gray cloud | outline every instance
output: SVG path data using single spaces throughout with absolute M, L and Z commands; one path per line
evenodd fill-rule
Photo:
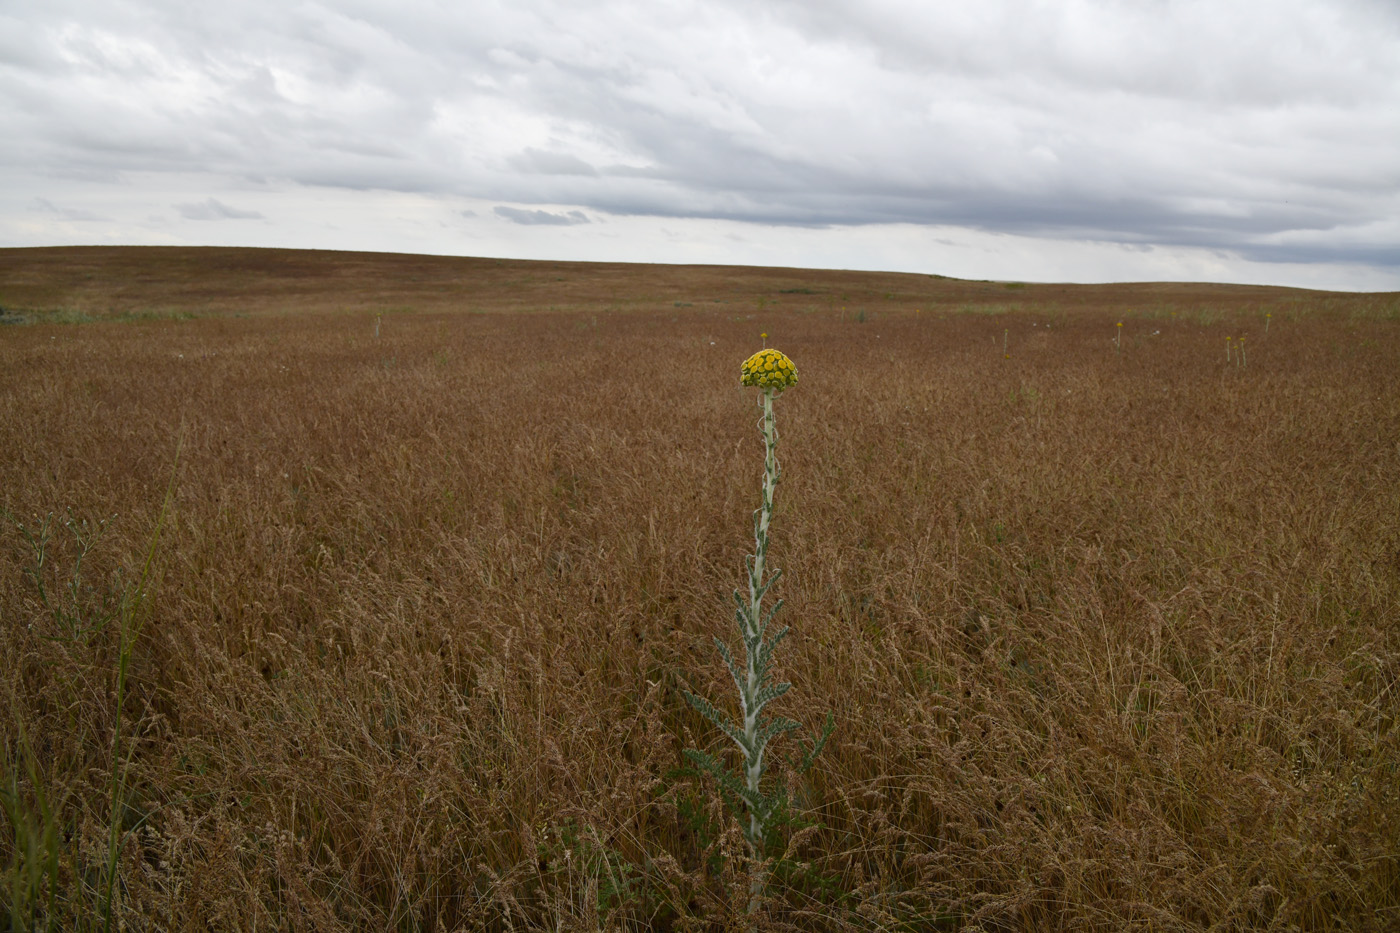
M 48 200 L 36 196 L 30 203 L 29 210 L 51 214 L 63 220 L 73 222 L 94 222 L 109 221 L 110 218 L 85 210 L 58 207 Z
M 508 160 L 509 165 L 525 173 L 552 175 L 595 176 L 599 173 L 595 168 L 577 157 L 567 153 L 543 151 L 536 149 L 527 149 Z
M 60 181 L 141 193 L 162 190 L 163 179 L 260 180 L 270 192 L 397 192 L 541 207 L 496 207 L 493 215 L 534 228 L 585 223 L 589 215 L 705 219 L 834 231 L 865 225 L 947 226 L 1049 239 L 1203 248 L 1268 262 L 1348 262 L 1400 270 L 1400 8 L 1382 0 L 1245 0 L 1230 4 L 1085 2 L 1029 5 L 1013 0 L 954 5 L 904 0 L 783 0 L 758 7 L 739 0 L 689 0 L 662 9 L 612 2 L 541 0 L 444 10 L 429 2 L 365 0 L 334 7 L 253 1 L 192 11 L 175 0 L 140 0 L 126 7 L 85 0 L 53 0 L 0 17 L 0 168 L 40 167 L 58 204 L 70 200 Z M 262 218 L 211 199 L 176 206 L 188 220 Z
M 542 225 L 565 226 L 591 223 L 589 218 L 580 211 L 575 210 L 564 213 L 554 213 L 542 210 L 520 209 L 502 205 L 494 208 L 495 214 L 514 223 L 525 225 Z
M 184 219 L 200 221 L 217 220 L 265 219 L 263 215 L 256 211 L 241 210 L 229 206 L 211 197 L 204 202 L 178 204 L 174 207 Z

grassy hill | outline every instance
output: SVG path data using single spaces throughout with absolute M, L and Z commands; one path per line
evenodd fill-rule
M 713 638 L 734 640 L 730 591 L 741 585 L 763 467 L 754 391 L 738 386 L 740 362 L 767 342 L 793 357 L 802 381 L 777 401 L 782 470 L 769 554 L 790 635 L 778 653 L 779 676 L 795 685 L 774 707 L 811 730 L 832 710 L 837 732 L 809 774 L 791 768 L 796 743 L 775 745 L 770 780 L 792 791 L 759 924 L 773 930 L 1396 930 L 1400 915 L 1400 323 L 1396 297 L 1205 285 L 1055 286 L 847 272 L 526 262 L 269 250 L 98 248 L 0 251 L 0 397 L 0 915 L 0 929 L 214 929 L 326 931 L 722 930 L 742 927 L 749 870 L 742 841 L 712 782 L 688 769 L 685 748 L 728 754 L 727 740 L 682 698 L 687 689 L 731 710 L 734 690 Z
M 963 310 L 995 313 L 1018 310 L 1191 311 L 1205 308 L 1222 311 L 1310 307 L 1400 315 L 1400 293 L 1368 294 L 1319 292 L 1288 288 L 1188 283 L 1056 285 L 961 280 L 932 275 L 745 267 L 580 263 L 273 249 L 161 247 L 58 247 L 0 250 L 0 305 L 11 314 L 68 318 L 404 310 L 477 312 L 657 310 L 718 304 L 771 308 L 877 313 L 910 310 Z

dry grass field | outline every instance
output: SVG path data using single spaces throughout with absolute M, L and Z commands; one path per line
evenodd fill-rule
M 1204 285 L 1057 286 L 858 273 L 524 262 L 268 250 L 92 248 L 0 251 L 0 528 L 0 930 L 358 931 L 719 930 L 743 927 L 743 842 L 711 784 L 688 769 L 685 747 L 730 754 L 726 740 L 682 700 L 683 688 L 733 703 L 712 638 L 733 638 L 730 593 L 741 582 L 763 467 L 754 391 L 738 387 L 739 363 L 767 340 L 794 358 L 802 383 L 779 400 L 783 471 L 770 554 L 791 632 L 778 661 L 794 688 L 774 708 L 812 728 L 832 709 L 837 732 L 806 778 L 777 765 L 795 800 L 760 923 L 763 929 L 929 931 L 1395 931 L 1400 921 L 1400 297 Z M 1227 338 L 1247 337 L 1247 366 L 1226 358 Z

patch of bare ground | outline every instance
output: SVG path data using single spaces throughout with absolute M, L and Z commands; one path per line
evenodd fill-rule
M 781 399 L 782 468 L 770 561 L 784 570 L 783 713 L 812 726 L 834 708 L 838 731 L 808 780 L 792 779 L 795 804 L 763 927 L 810 930 L 1394 930 L 1400 923 L 1400 297 L 1200 285 L 1058 286 L 840 272 L 548 263 L 283 251 L 98 249 L 0 251 L 0 306 L 21 324 L 0 328 L 0 597 L 0 856 L 11 929 L 99 929 L 108 906 L 128 930 L 726 930 L 746 903 L 740 841 L 710 785 L 686 771 L 682 748 L 725 748 L 679 693 L 730 696 L 711 640 L 730 635 L 729 592 L 739 584 L 762 467 L 754 398 L 737 386 L 739 363 L 767 337 L 800 367 L 801 384 Z M 132 599 L 159 525 L 144 601 Z M 119 690 L 123 632 L 137 632 Z

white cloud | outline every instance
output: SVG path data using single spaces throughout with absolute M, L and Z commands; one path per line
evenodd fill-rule
M 1340 285 L 1361 278 L 1400 284 L 1400 9 L 1385 0 L 1261 0 L 1224 4 L 1185 0 L 1135 4 L 1104 0 L 930 4 L 913 0 L 793 0 L 771 3 L 524 0 L 451 6 L 424 1 L 291 5 L 260 0 L 196 8 L 171 0 L 118 4 L 54 0 L 0 18 L 0 180 L 29 199 L 0 198 L 0 242 L 29 246 L 78 217 L 32 210 L 33 198 L 113 220 L 113 235 L 135 221 L 152 236 L 206 242 L 213 227 L 236 227 L 249 245 L 305 235 L 310 203 L 344 234 L 369 246 L 396 220 L 351 209 L 409 202 L 369 193 L 394 192 L 454 215 L 453 231 L 478 230 L 468 242 L 428 238 L 434 252 L 490 248 L 581 250 L 563 231 L 598 218 L 640 258 L 668 240 L 655 231 L 683 229 L 673 261 L 723 250 L 702 240 L 707 229 L 803 245 L 793 264 L 823 264 L 830 252 L 914 241 L 923 229 L 1037 245 L 1045 256 L 1090 256 L 1104 279 L 1216 266 L 1143 266 L 1112 245 L 1153 246 L 1158 254 L 1219 256 L 1227 274 L 1292 281 L 1312 266 Z M 178 216 L 156 231 L 147 220 L 154 206 L 176 204 Z M 186 221 L 256 218 L 263 224 L 181 226 Z

